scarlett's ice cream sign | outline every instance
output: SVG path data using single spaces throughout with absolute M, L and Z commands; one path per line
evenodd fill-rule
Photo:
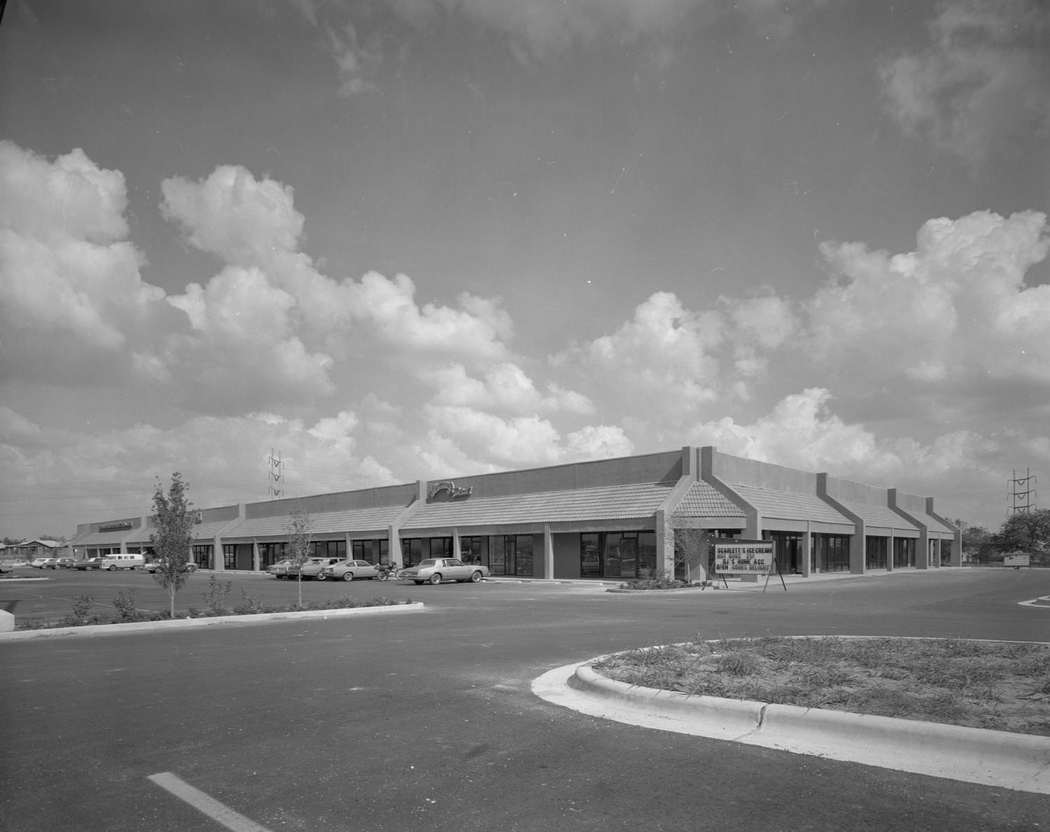
M 714 572 L 721 575 L 768 575 L 773 564 L 774 550 L 772 541 L 751 541 L 733 540 L 731 541 L 716 541 L 712 543 L 714 551 Z

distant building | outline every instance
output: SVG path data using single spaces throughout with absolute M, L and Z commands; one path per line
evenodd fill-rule
M 804 576 L 833 570 L 862 574 L 871 570 L 923 569 L 962 564 L 961 532 L 934 511 L 934 499 L 728 455 L 709 447 L 686 447 L 676 451 L 464 477 L 424 480 L 399 485 L 207 508 L 197 511 L 191 557 L 200 567 L 218 570 L 262 570 L 286 555 L 293 512 L 308 512 L 315 554 L 410 566 L 425 558 L 454 556 L 488 565 L 493 575 L 553 579 L 622 579 L 673 574 L 693 580 L 707 578 L 707 556 L 675 557 L 676 530 L 699 529 L 703 540 L 730 538 L 772 541 L 779 570 Z M 151 528 L 147 516 L 80 524 L 72 543 L 78 558 L 125 551 L 149 553 Z
M 60 557 L 68 555 L 68 545 L 61 541 L 37 539 L 33 539 L 14 544 L 8 544 L 0 550 L 0 560 L 6 563 L 29 561 L 37 558 L 50 557 Z

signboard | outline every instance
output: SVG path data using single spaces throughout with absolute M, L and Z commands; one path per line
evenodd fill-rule
M 1023 567 L 1030 567 L 1030 554 L 1013 554 L 1004 556 L 1003 565 L 1006 567 L 1012 567 L 1016 568 Z
M 750 540 L 726 540 L 713 542 L 714 572 L 721 575 L 769 575 L 772 566 L 774 554 L 774 545 L 772 541 Z

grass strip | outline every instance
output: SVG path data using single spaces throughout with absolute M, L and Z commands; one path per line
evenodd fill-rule
M 595 670 L 612 679 L 634 685 L 691 694 L 753 700 L 1050 736 L 1050 645 L 953 639 L 855 638 L 773 638 L 702 641 L 643 649 L 607 657 L 593 665 Z

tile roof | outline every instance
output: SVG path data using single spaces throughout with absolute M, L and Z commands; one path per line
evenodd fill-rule
M 118 545 L 140 530 L 134 529 L 122 529 L 122 530 L 106 532 L 88 532 L 82 536 L 75 537 L 70 543 L 75 546 L 96 545 L 104 545 L 113 546 Z
M 916 527 L 903 517 L 895 512 L 887 506 L 858 502 L 848 501 L 836 498 L 845 508 L 857 515 L 863 520 L 866 526 L 873 526 L 917 531 Z
M 744 518 L 744 513 L 738 506 L 707 482 L 699 481 L 693 483 L 673 511 L 673 517 L 735 517 Z
M 309 515 L 311 536 L 326 534 L 342 534 L 348 532 L 380 530 L 392 525 L 405 507 L 400 505 L 394 505 L 333 512 L 313 513 Z M 234 521 L 223 532 L 223 538 L 289 536 L 290 514 L 280 514 L 272 516 Z
M 762 516 L 781 519 L 804 520 L 853 525 L 850 520 L 822 500 L 815 494 L 774 490 L 750 485 L 731 483 L 730 487 L 752 505 L 756 507 Z
M 420 505 L 402 525 L 402 529 L 514 524 L 521 523 L 561 522 L 628 519 L 654 515 L 670 494 L 674 483 L 636 483 L 580 489 L 518 494 L 496 497 L 436 502 Z

